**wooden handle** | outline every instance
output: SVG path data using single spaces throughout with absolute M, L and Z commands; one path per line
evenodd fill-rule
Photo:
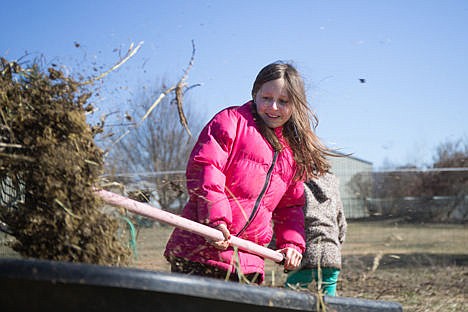
M 182 217 L 144 203 L 139 202 L 106 190 L 96 190 L 96 193 L 108 204 L 124 208 L 132 212 L 176 227 L 202 236 L 208 239 L 216 241 L 224 240 L 224 237 L 221 231 L 191 220 Z M 273 261 L 279 263 L 283 262 L 284 255 L 281 253 L 246 240 L 231 235 L 230 241 L 230 245 Z

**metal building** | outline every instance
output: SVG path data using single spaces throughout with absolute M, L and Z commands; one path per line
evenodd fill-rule
M 348 186 L 348 183 L 355 174 L 365 172 L 371 172 L 373 169 L 373 165 L 371 162 L 360 159 L 356 157 L 343 155 L 343 157 L 328 157 L 331 165 L 331 171 L 339 178 L 340 184 L 340 193 L 344 208 L 346 218 L 350 219 L 366 217 L 368 216 L 368 212 L 366 208 L 365 203 L 363 200 L 357 198 L 351 191 Z

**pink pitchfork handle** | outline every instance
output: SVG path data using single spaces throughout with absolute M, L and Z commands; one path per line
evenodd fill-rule
M 107 203 L 114 206 L 122 207 L 134 213 L 156 220 L 160 221 L 184 230 L 197 234 L 214 241 L 224 240 L 224 237 L 221 231 L 202 224 L 165 211 L 144 203 L 139 202 L 117 194 L 104 190 L 96 190 L 96 193 Z M 246 240 L 231 235 L 230 241 L 230 245 L 273 261 L 279 263 L 284 260 L 284 255 L 281 253 Z

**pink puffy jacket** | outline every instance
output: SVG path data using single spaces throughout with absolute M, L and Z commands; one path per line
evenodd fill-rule
M 213 227 L 225 222 L 231 234 L 265 246 L 271 241 L 273 232 L 272 223 L 275 231 L 277 248 L 292 247 L 302 253 L 305 249 L 303 208 L 305 204 L 304 187 L 302 181 L 293 181 L 296 165 L 290 148 L 286 147 L 276 155 L 272 147 L 258 131 L 251 111 L 252 101 L 241 106 L 227 108 L 216 115 L 203 129 L 189 159 L 186 174 L 190 198 L 183 211 L 182 216 Z M 232 248 L 222 251 L 216 249 L 202 237 L 179 229 L 175 229 L 166 245 L 165 256 L 168 260 L 173 256 L 218 267 L 233 272 L 238 268 L 243 274 L 260 273 L 263 281 L 264 261 L 261 257 L 242 251 L 238 251 L 238 260 L 233 260 L 234 252 Z M 275 132 L 285 147 L 286 143 L 282 137 L 281 128 L 276 128 Z M 244 228 L 250 217 L 251 223 Z

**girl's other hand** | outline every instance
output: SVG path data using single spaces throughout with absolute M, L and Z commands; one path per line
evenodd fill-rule
M 276 250 L 284 255 L 284 269 L 287 270 L 295 270 L 299 268 L 302 258 L 302 254 L 295 249 L 293 248 L 288 247 L 278 250 Z
M 215 227 L 215 228 L 222 232 L 224 237 L 224 240 L 218 241 L 210 241 L 211 244 L 216 248 L 220 250 L 225 250 L 229 247 L 230 243 L 230 239 L 231 235 L 225 224 L 221 224 Z

